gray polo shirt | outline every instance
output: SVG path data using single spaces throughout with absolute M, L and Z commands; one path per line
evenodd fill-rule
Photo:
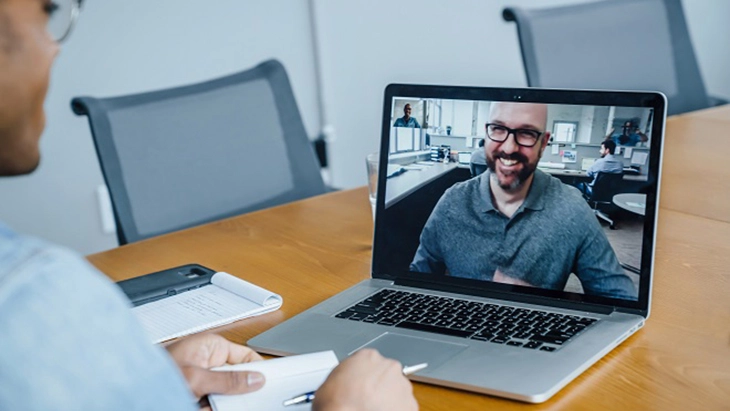
M 624 273 L 612 248 L 593 212 L 577 190 L 536 169 L 533 181 L 525 201 L 510 219 L 496 209 L 492 202 L 489 184 L 490 172 L 457 184 L 447 190 L 436 205 L 421 234 L 420 243 L 410 269 L 418 272 L 447 274 L 451 276 L 483 280 L 492 280 L 495 270 L 499 269 L 504 274 L 527 282 L 537 287 L 563 291 L 571 271 L 578 276 L 586 294 L 636 300 L 637 292 L 630 278 Z

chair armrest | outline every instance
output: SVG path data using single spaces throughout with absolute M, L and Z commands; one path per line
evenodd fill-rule
M 710 107 L 714 107 L 723 105 L 728 104 L 728 100 L 719 97 L 713 96 L 708 96 Z

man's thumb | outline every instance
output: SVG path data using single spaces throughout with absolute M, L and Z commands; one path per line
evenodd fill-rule
M 192 391 L 198 398 L 208 394 L 241 394 L 255 391 L 263 387 L 265 383 L 265 379 L 264 375 L 258 372 L 250 371 L 213 371 L 198 367 L 184 367 L 183 371 Z

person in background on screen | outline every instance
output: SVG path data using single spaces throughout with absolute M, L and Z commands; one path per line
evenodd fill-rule
M 0 410 L 191 410 L 198 409 L 197 400 L 210 393 L 237 394 L 255 391 L 265 385 L 264 375 L 254 372 L 213 372 L 210 368 L 227 363 L 237 363 L 260 360 L 260 356 L 250 349 L 213 334 L 196 335 L 163 348 L 152 344 L 130 309 L 130 303 L 113 283 L 78 254 L 38 239 L 18 234 L 0 222 Z M 57 2 L 49 0 L 0 0 L 0 176 L 24 175 L 33 172 L 40 163 L 39 140 L 46 122 L 43 106 L 48 87 L 52 63 L 59 50 L 59 44 L 71 31 L 81 0 Z M 374 351 L 364 350 L 342 362 L 322 386 L 314 404 L 316 410 L 417 409 L 410 382 L 402 374 L 400 364 L 382 357 Z
M 446 190 L 433 210 L 422 231 L 419 246 L 409 269 L 414 272 L 444 274 L 458 277 L 563 291 L 571 273 L 576 273 L 586 294 L 607 297 L 637 300 L 637 292 L 631 279 L 626 275 L 593 212 L 576 188 L 567 185 L 537 169 L 537 164 L 549 142 L 551 132 L 545 131 L 547 120 L 547 104 L 495 102 L 491 106 L 486 131 L 487 138 L 485 146 L 488 171 L 475 178 L 458 183 Z
M 590 196 L 599 172 L 615 174 L 623 174 L 623 161 L 618 156 L 614 155 L 616 147 L 616 143 L 612 140 L 604 140 L 601 144 L 599 151 L 601 158 L 595 161 L 586 172 L 587 176 L 594 179 L 588 183 L 578 183 L 577 187 L 585 194 Z
M 411 113 L 412 109 L 410 104 L 406 104 L 404 107 L 404 116 L 395 120 L 393 127 L 403 127 L 418 128 L 422 128 L 418 122 L 415 118 L 411 117 Z
M 621 133 L 615 133 L 615 129 L 612 129 L 606 137 L 606 140 L 613 140 L 617 145 L 628 146 L 636 146 L 639 142 L 643 143 L 648 141 L 648 136 L 639 130 L 638 126 L 635 126 L 632 121 L 626 121 L 623 126 Z
M 478 148 L 472 152 L 470 159 L 470 172 L 472 178 L 486 171 L 487 166 L 485 148 L 484 150 L 485 141 L 484 139 L 480 139 L 478 144 Z

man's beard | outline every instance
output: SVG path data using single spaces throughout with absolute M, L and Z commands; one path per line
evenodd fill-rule
M 509 155 L 503 152 L 496 152 L 493 157 L 488 153 L 486 157 L 487 166 L 496 179 L 499 186 L 506 191 L 513 191 L 521 187 L 534 172 L 537 167 L 538 159 L 534 164 L 530 164 L 529 159 L 520 153 L 516 152 Z M 509 160 L 515 160 L 523 166 L 513 181 L 507 185 L 500 182 L 496 167 L 496 163 L 500 157 Z

